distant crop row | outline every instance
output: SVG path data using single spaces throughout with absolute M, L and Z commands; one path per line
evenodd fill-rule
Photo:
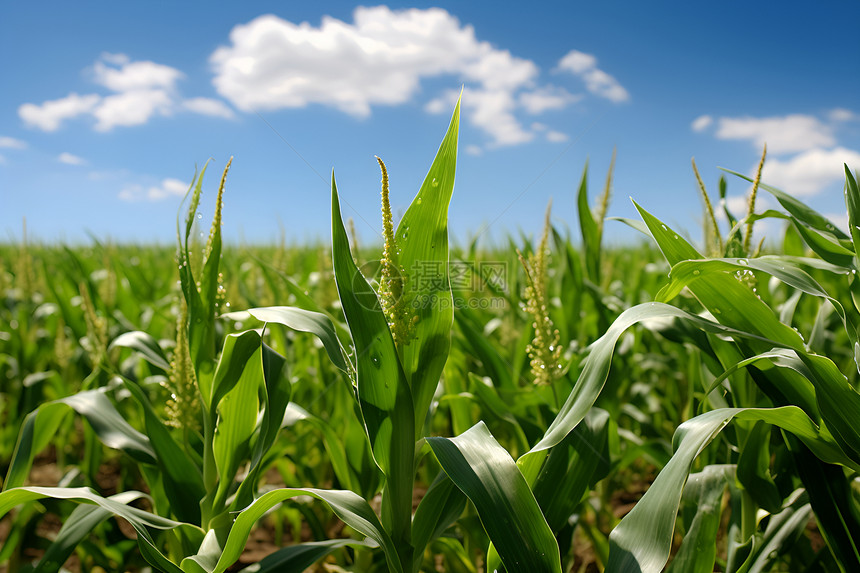
M 197 219 L 206 167 L 194 179 L 177 225 L 178 248 L 101 244 L 71 248 L 22 243 L 0 247 L 0 475 L 0 562 L 9 571 L 301 572 L 306 571 L 479 572 L 679 572 L 860 571 L 860 281 L 860 195 L 855 176 L 845 167 L 849 234 L 794 198 L 755 177 L 746 214 L 731 214 L 725 206 L 727 179 L 721 178 L 713 201 L 695 171 L 704 202 L 703 252 L 639 204 L 640 221 L 622 220 L 645 234 L 641 246 L 603 249 L 612 180 L 612 168 L 594 209 L 590 205 L 586 170 L 577 191 L 579 236 L 556 224 L 549 207 L 542 237 L 510 237 L 507 247 L 448 247 L 447 217 L 457 160 L 459 105 L 422 186 L 396 227 L 391 213 L 387 170 L 382 160 L 382 247 L 362 246 L 342 215 L 333 175 L 331 246 L 244 248 L 221 245 L 222 195 L 229 192 L 227 164 L 215 197 L 215 216 L 204 244 Z M 753 224 L 764 217 L 785 221 L 785 235 L 755 244 Z M 756 211 L 757 193 L 773 194 L 782 210 Z M 717 214 L 732 228 L 721 234 Z

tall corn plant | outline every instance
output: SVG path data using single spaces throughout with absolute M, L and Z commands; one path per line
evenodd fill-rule
M 829 357 L 816 353 L 790 325 L 792 304 L 780 314 L 756 294 L 757 275 L 769 275 L 801 295 L 819 298 L 824 305 L 833 305 L 849 339 L 856 348 L 857 307 L 847 309 L 803 268 L 824 270 L 845 276 L 854 288 L 856 242 L 816 212 L 781 191 L 763 184 L 759 187 L 773 193 L 788 214 L 776 212 L 758 214 L 751 208 L 746 218 L 736 223 L 731 235 L 762 217 L 786 218 L 819 259 L 782 256 L 703 259 L 696 249 L 661 221 L 637 205 L 648 231 L 672 266 L 669 282 L 658 295 L 657 301 L 672 301 L 686 287 L 710 319 L 691 315 L 660 302 L 634 308 L 622 314 L 612 328 L 647 318 L 672 317 L 683 319 L 689 340 L 711 359 L 716 378 L 703 384 L 704 408 L 709 410 L 681 424 L 674 437 L 674 455 L 640 502 L 612 532 L 608 571 L 661 571 L 669 556 L 675 519 L 684 491 L 685 504 L 699 503 L 707 508 L 687 522 L 687 535 L 672 570 L 711 571 L 716 560 L 712 532 L 719 519 L 719 499 L 726 488 L 731 492 L 732 512 L 726 571 L 769 571 L 779 556 L 789 552 L 812 514 L 828 547 L 818 560 L 846 572 L 860 569 L 860 512 L 851 486 L 860 470 L 859 394 Z M 731 466 L 708 466 L 683 488 L 697 455 L 734 419 L 731 442 L 738 453 Z M 857 221 L 860 202 L 856 181 L 846 166 L 846 198 L 850 220 Z M 770 469 L 770 426 L 780 428 L 786 455 L 776 457 L 778 468 Z M 771 517 L 763 529 L 756 516 L 763 512 Z M 783 475 L 777 485 L 772 475 Z M 743 248 L 752 248 L 748 239 Z
M 114 356 L 127 348 L 148 363 L 150 373 L 162 378 L 170 397 L 164 410 L 153 404 L 153 397 L 163 393 L 106 357 L 94 364 L 107 384 L 41 405 L 24 419 L 0 499 L 0 516 L 9 512 L 15 506 L 42 498 L 70 500 L 80 503 L 36 567 L 37 571 L 56 571 L 93 526 L 113 515 L 124 517 L 136 529 L 141 555 L 158 570 L 175 572 L 192 570 L 220 555 L 219 540 L 227 537 L 234 520 L 234 512 L 248 505 L 257 494 L 256 488 L 266 454 L 277 437 L 291 393 L 283 358 L 263 344 L 260 333 L 252 330 L 220 337 L 216 322 L 223 296 L 220 271 L 221 249 L 221 208 L 227 170 L 219 185 L 213 222 L 205 249 L 195 258 L 190 241 L 201 197 L 205 167 L 189 188 L 189 206 L 184 222 L 177 221 L 178 248 L 177 261 L 181 286 L 176 343 L 171 362 L 153 336 L 141 331 L 126 332 L 114 338 L 106 352 Z M 150 493 L 129 491 L 105 498 L 89 487 L 51 488 L 23 487 L 36 454 L 45 448 L 69 410 L 83 418 L 103 445 L 124 453 L 137 464 Z M 146 512 L 128 504 L 142 497 L 148 498 L 154 511 Z M 246 480 L 236 481 L 237 470 L 244 464 L 249 472 Z M 313 321 L 314 313 L 300 314 L 299 320 Z M 130 422 L 143 424 L 143 433 Z M 128 396 L 121 404 L 118 400 L 122 392 Z

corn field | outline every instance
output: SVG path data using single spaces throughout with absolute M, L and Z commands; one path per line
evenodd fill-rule
M 703 202 L 703 237 L 693 242 L 659 220 L 659 206 L 636 204 L 640 220 L 607 220 L 612 174 L 590 195 L 587 167 L 576 190 L 578 213 L 572 232 L 549 208 L 541 237 L 510 236 L 503 247 L 449 246 L 447 220 L 457 161 L 459 103 L 425 181 L 398 222 L 391 213 L 387 170 L 382 158 L 382 245 L 360 244 L 342 214 L 334 173 L 331 182 L 331 244 L 242 248 L 221 243 L 222 196 L 229 193 L 229 162 L 216 188 L 206 166 L 196 175 L 177 219 L 177 245 L 168 247 L 108 244 L 68 247 L 21 243 L 0 246 L 0 518 L 0 567 L 7 571 L 328 572 L 727 572 L 860 572 L 860 281 L 860 194 L 856 174 L 844 167 L 848 233 L 788 194 L 755 179 L 727 171 L 712 196 L 694 169 Z M 603 248 L 604 233 L 624 223 L 643 233 L 638 246 Z M 730 213 L 725 202 L 727 185 L 752 186 L 747 213 Z M 786 231 L 757 244 L 751 231 L 760 219 L 776 219 Z M 208 238 L 196 217 L 202 202 L 215 200 Z M 756 211 L 756 194 L 770 194 L 782 208 Z

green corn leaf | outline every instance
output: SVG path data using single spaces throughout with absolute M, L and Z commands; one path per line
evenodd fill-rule
M 129 425 L 117 411 L 114 405 L 100 389 L 84 392 L 41 405 L 38 409 L 28 414 L 24 421 L 18 438 L 3 489 L 15 488 L 23 484 L 29 472 L 36 454 L 45 448 L 54 436 L 65 413 L 70 409 L 87 419 L 99 439 L 108 447 L 122 451 L 139 462 L 153 465 L 157 463 L 154 451 L 147 437 Z
M 282 488 L 264 494 L 239 513 L 231 529 L 220 556 L 214 566 L 209 567 L 206 559 L 190 557 L 183 560 L 182 569 L 189 573 L 224 573 L 240 556 L 253 526 L 265 513 L 275 506 L 291 498 L 304 495 L 313 497 L 326 503 L 343 522 L 361 534 L 369 538 L 383 549 L 390 571 L 397 573 L 404 573 L 394 544 L 365 500 L 351 491 L 302 488 Z
M 426 492 L 416 510 L 413 522 L 413 543 L 415 550 L 415 562 L 412 570 L 417 572 L 423 559 L 425 547 L 440 537 L 448 527 L 455 523 L 466 507 L 466 498 L 461 491 L 451 480 L 444 471 L 441 471 Z
M 756 258 L 693 260 L 685 260 L 674 265 L 670 273 L 671 280 L 669 284 L 663 287 L 657 295 L 655 299 L 666 303 L 679 294 L 681 290 L 695 280 L 700 280 L 711 273 L 718 272 L 755 270 L 767 273 L 777 278 L 786 284 L 802 292 L 828 300 L 834 306 L 842 321 L 847 334 L 853 339 L 857 336 L 855 329 L 850 327 L 844 308 L 840 302 L 828 294 L 821 285 L 807 273 L 795 265 L 792 260 L 777 256 L 766 256 Z
M 213 447 L 214 460 L 218 471 L 219 482 L 214 507 L 218 509 L 228 493 L 240 464 L 251 456 L 250 441 L 257 425 L 258 415 L 260 411 L 258 393 L 261 387 L 265 387 L 262 368 L 262 347 L 258 340 L 257 349 L 249 358 L 241 375 L 232 389 L 224 395 L 217 405 L 218 419 L 214 434 Z
M 199 503 L 206 493 L 203 484 L 202 475 L 200 470 L 172 437 L 169 431 L 157 416 L 148 398 L 137 384 L 124 379 L 124 386 L 143 409 L 146 432 L 155 453 L 164 484 L 164 489 L 172 510 L 180 521 L 198 524 L 201 516 Z
M 596 284 L 600 284 L 600 259 L 601 239 L 599 226 L 595 220 L 588 201 L 587 183 L 588 166 L 586 162 L 582 175 L 577 195 L 577 208 L 585 255 L 587 277 Z
M 854 251 L 848 248 L 843 244 L 824 233 L 795 222 L 794 223 L 795 228 L 808 246 L 824 260 L 847 269 L 853 265 L 854 255 Z
M 264 383 L 264 392 L 261 392 L 263 411 L 254 443 L 247 476 L 242 482 L 230 508 L 238 509 L 251 503 L 256 492 L 264 457 L 275 442 L 282 425 L 284 416 L 289 404 L 292 389 L 286 371 L 286 359 L 263 343 L 261 372 Z
M 794 434 L 824 462 L 853 465 L 835 443 L 825 436 L 800 408 L 792 406 L 771 409 L 737 408 L 713 410 L 684 422 L 676 431 L 674 438 L 675 453 L 639 502 L 612 532 L 610 536 L 611 548 L 607 573 L 626 573 L 632 571 L 644 573 L 656 573 L 662 570 L 669 556 L 675 520 L 684 486 L 695 458 L 733 418 L 752 421 L 761 420 L 780 427 Z
M 337 336 L 334 324 L 330 318 L 324 314 L 293 307 L 279 306 L 273 307 L 256 308 L 221 315 L 221 318 L 237 321 L 242 320 L 245 312 L 263 322 L 280 324 L 297 331 L 312 333 L 319 338 L 333 364 L 342 371 L 348 372 L 344 351 Z
M 778 557 L 789 552 L 794 544 L 801 538 L 813 512 L 807 495 L 801 494 L 790 496 L 794 499 L 782 510 L 771 516 L 760 540 L 758 540 L 753 551 L 744 564 L 737 573 L 765 573 L 772 571 Z
M 112 511 L 98 506 L 85 504 L 77 506 L 65 521 L 53 541 L 35 567 L 32 573 L 46 573 L 58 571 L 74 551 L 76 546 L 91 533 L 95 527 L 113 515 Z M 140 492 L 130 491 L 116 494 L 105 499 L 126 505 L 135 500 L 145 496 Z
M 123 518 L 133 526 L 138 535 L 138 544 L 141 552 L 150 564 L 168 573 L 182 573 L 182 570 L 161 553 L 156 546 L 148 528 L 169 529 L 180 527 L 192 529 L 196 529 L 189 525 L 154 515 L 112 499 L 101 497 L 88 488 L 59 488 L 26 487 L 6 490 L 0 493 L 0 518 L 9 512 L 13 507 L 31 501 L 46 498 L 69 500 L 79 503 L 92 504 Z
M 386 477 L 385 494 L 383 498 L 383 520 L 404 552 L 408 552 L 409 534 L 412 510 L 413 461 L 415 438 L 415 419 L 410 388 L 400 362 L 388 324 L 375 293 L 358 269 L 352 257 L 341 215 L 336 183 L 332 174 L 332 252 L 335 280 L 346 320 L 353 339 L 357 376 L 357 391 L 362 415 L 375 461 Z M 411 556 L 404 557 L 403 564 L 411 563 Z
M 771 427 L 763 422 L 756 422 L 748 433 L 741 447 L 737 467 L 737 479 L 760 507 L 771 513 L 776 513 L 781 509 L 782 498 L 777 487 L 770 474 L 769 468 L 771 459 L 770 444 Z
M 150 335 L 141 331 L 135 331 L 122 334 L 112 341 L 109 348 L 122 347 L 133 349 L 139 353 L 149 363 L 166 372 L 170 371 L 170 365 L 163 351 L 156 340 Z
M 708 466 L 701 472 L 690 475 L 684 490 L 683 497 L 691 507 L 692 518 L 678 552 L 666 573 L 713 573 L 717 550 L 716 542 L 720 525 L 720 509 L 721 500 L 727 484 L 727 480 L 732 478 L 731 466 Z
M 594 484 L 608 474 L 610 468 L 609 437 L 609 427 L 610 417 L 607 411 L 593 407 L 586 415 L 583 421 L 559 444 L 552 449 L 532 489 L 552 531 L 556 533 L 567 524 L 576 507 Z
M 817 230 L 827 232 L 833 235 L 839 240 L 849 240 L 849 237 L 825 217 L 793 197 L 791 195 L 764 183 L 760 183 L 759 188 L 767 191 L 774 195 L 783 208 L 799 221 L 805 225 Z M 749 182 L 753 182 L 752 178 L 737 172 L 722 168 L 719 169 L 745 180 Z
M 328 422 L 308 412 L 300 406 L 291 402 L 287 407 L 282 423 L 282 427 L 290 427 L 300 421 L 307 421 L 322 434 L 324 446 L 329 455 L 333 470 L 342 487 L 354 491 L 360 487 L 350 469 L 345 448 L 337 434 Z
M 847 207 L 848 215 L 849 230 L 855 253 L 860 253 L 860 189 L 855 178 L 846 164 L 844 166 L 845 176 L 846 180 L 844 193 Z
M 326 556 L 339 549 L 346 547 L 351 547 L 356 549 L 377 548 L 377 544 L 369 539 L 358 541 L 350 539 L 333 539 L 323 541 L 307 542 L 282 548 L 267 556 L 257 563 L 241 570 L 240 573 L 303 573 L 315 563 Z
M 766 341 L 772 347 L 781 344 L 750 333 L 721 325 L 666 304 L 653 302 L 638 305 L 623 312 L 614 322 L 603 336 L 591 345 L 591 353 L 585 360 L 583 369 L 573 389 L 557 415 L 538 443 L 533 446 L 531 450 L 519 458 L 517 464 L 530 483 L 534 483 L 549 448 L 559 444 L 581 421 L 597 399 L 607 379 L 615 346 L 618 340 L 625 331 L 634 324 L 651 319 L 679 318 L 705 331 L 747 339 Z
M 558 545 L 526 481 L 507 451 L 496 442 L 482 421 L 456 438 L 428 437 L 428 442 L 447 475 L 466 495 L 476 507 L 482 523 L 507 570 L 513 572 L 527 570 L 534 573 L 543 571 L 562 573 Z
M 237 334 L 231 334 L 226 337 L 223 349 L 210 385 L 204 380 L 198 380 L 200 391 L 204 405 L 209 412 L 213 414 L 223 396 L 232 389 L 239 380 L 243 373 L 247 362 L 257 350 L 261 343 L 260 335 L 251 329 Z
M 416 439 L 420 438 L 427 412 L 448 355 L 451 343 L 451 331 L 454 313 L 453 300 L 448 273 L 448 207 L 452 196 L 456 169 L 460 106 L 458 98 L 449 127 L 426 177 L 417 195 L 398 224 L 395 239 L 400 252 L 399 259 L 407 278 L 403 293 L 417 318 L 411 328 L 412 339 L 402 348 L 403 370 L 410 385 L 414 408 Z

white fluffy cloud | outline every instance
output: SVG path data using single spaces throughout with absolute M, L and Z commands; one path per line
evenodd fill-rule
M 71 92 L 68 96 L 55 100 L 47 101 L 39 105 L 30 103 L 26 103 L 20 106 L 18 112 L 20 117 L 28 125 L 49 132 L 56 131 L 65 120 L 91 113 L 102 99 L 98 94 L 91 94 L 82 96 Z
M 355 116 L 368 116 L 372 105 L 393 105 L 405 103 L 418 92 L 421 78 L 453 73 L 470 82 L 478 82 L 484 89 L 508 91 L 530 84 L 539 73 L 535 64 L 478 41 L 472 26 L 464 26 L 446 10 L 438 9 L 393 11 L 385 6 L 356 8 L 352 25 L 325 15 L 319 27 L 306 23 L 296 24 L 273 15 L 261 16 L 246 24 L 236 26 L 230 33 L 230 45 L 219 47 L 210 57 L 215 73 L 214 84 L 220 94 L 244 111 L 303 107 L 311 103 L 330 105 Z
M 221 101 L 209 98 L 199 97 L 185 100 L 183 103 L 184 108 L 195 113 L 228 119 L 232 119 L 235 115 L 231 108 Z
M 137 184 L 126 185 L 119 193 L 119 198 L 126 201 L 139 201 L 143 200 L 156 201 L 171 197 L 180 197 L 184 196 L 188 189 L 188 184 L 180 180 L 172 178 L 164 178 L 159 185 L 148 186 Z
M 86 165 L 87 161 L 80 157 L 67 152 L 62 152 L 57 158 L 58 161 L 62 163 L 75 166 L 79 166 Z
M 24 149 L 27 147 L 27 143 L 21 140 L 16 139 L 12 137 L 6 136 L 0 136 L 0 148 L 17 149 Z
M 627 102 L 631 98 L 627 91 L 614 77 L 597 67 L 597 60 L 595 56 L 575 50 L 572 50 L 559 61 L 557 69 L 570 72 L 582 78 L 588 91 L 595 95 L 602 97 L 616 103 Z
M 547 86 L 527 92 L 521 93 L 519 97 L 519 102 L 526 111 L 531 114 L 539 114 L 548 110 L 553 110 L 562 109 L 571 104 L 581 101 L 584 96 L 572 94 L 563 88 L 552 86 Z
M 691 127 L 693 131 L 698 132 L 702 132 L 704 131 L 713 124 L 713 118 L 709 115 L 703 115 L 698 117 L 691 123 Z
M 744 140 L 752 142 L 759 150 L 766 142 L 770 153 L 776 154 L 806 151 L 821 147 L 830 147 L 836 144 L 833 127 L 810 115 L 792 114 L 793 115 L 759 118 L 746 116 L 737 118 L 723 117 L 718 120 L 716 134 L 717 139 L 732 140 Z
M 79 95 L 73 92 L 64 98 L 45 102 L 41 104 L 25 103 L 19 107 L 19 115 L 27 125 L 46 131 L 55 131 L 67 120 L 81 116 L 89 116 L 95 120 L 94 129 L 105 132 L 120 126 L 131 126 L 144 124 L 154 117 L 171 115 L 178 109 L 206 115 L 225 117 L 233 114 L 223 102 L 202 98 L 183 100 L 177 91 L 177 82 L 185 77 L 183 73 L 172 67 L 150 61 L 132 61 L 126 54 L 112 54 L 104 53 L 93 65 L 90 70 L 93 81 L 113 93 L 107 95 L 97 94 Z
M 847 164 L 849 168 L 856 169 L 860 164 L 860 152 L 840 147 L 832 149 L 814 149 L 800 153 L 788 159 L 768 159 L 765 164 L 762 175 L 762 181 L 796 196 L 811 196 L 819 193 L 830 185 L 845 180 L 843 164 Z
M 93 65 L 94 81 L 114 92 L 130 92 L 140 90 L 160 89 L 171 90 L 175 87 L 176 82 L 184 77 L 184 74 L 175 68 L 150 61 L 139 61 L 133 62 L 126 54 L 105 54 Z
M 229 44 L 217 48 L 210 57 L 215 76 L 213 82 L 219 94 L 243 112 L 305 107 L 313 103 L 328 106 L 357 117 L 367 117 L 374 106 L 400 105 L 416 99 L 424 79 L 453 75 L 466 85 L 463 112 L 465 120 L 487 133 L 493 146 L 520 144 L 534 139 L 534 133 L 525 128 L 518 117 L 521 112 L 534 114 L 563 108 L 581 99 L 559 87 L 538 85 L 539 71 L 536 64 L 478 39 L 472 26 L 463 24 L 454 16 L 441 8 L 396 10 L 378 6 L 355 8 L 352 23 L 325 16 L 318 25 L 291 22 L 273 15 L 265 15 L 232 28 Z M 430 97 L 423 109 L 433 113 L 449 113 L 457 94 L 453 91 Z

